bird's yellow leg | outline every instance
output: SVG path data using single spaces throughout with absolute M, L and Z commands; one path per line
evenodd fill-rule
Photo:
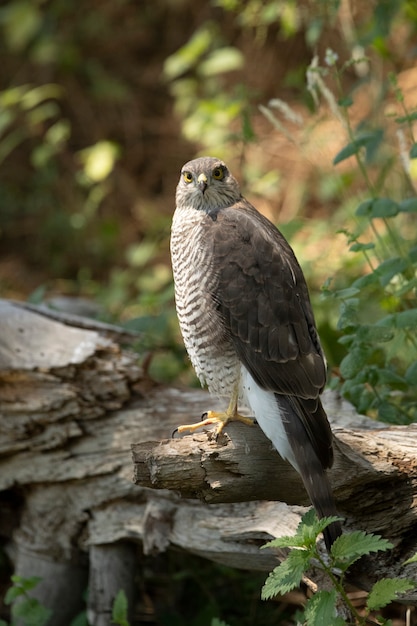
M 191 433 L 204 426 L 216 424 L 217 426 L 215 431 L 216 437 L 221 433 L 223 429 L 229 421 L 239 421 L 249 425 L 253 425 L 253 419 L 243 416 L 238 413 L 238 386 L 237 384 L 232 396 L 228 408 L 224 412 L 210 411 L 204 413 L 200 422 L 188 425 L 182 425 L 177 428 L 175 432 L 182 433 L 186 431 Z

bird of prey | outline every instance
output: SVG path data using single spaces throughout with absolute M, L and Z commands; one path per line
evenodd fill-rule
M 290 246 L 279 230 L 241 195 L 239 185 L 223 161 L 212 157 L 201 157 L 183 165 L 176 193 L 176 208 L 173 218 L 171 237 L 171 254 L 175 288 L 176 308 L 182 335 L 189 357 L 202 385 L 207 385 L 210 394 L 230 399 L 225 413 L 208 411 L 206 420 L 193 425 L 179 426 L 178 432 L 192 431 L 206 424 L 217 424 L 217 435 L 229 420 L 252 421 L 238 413 L 238 400 L 249 407 L 263 431 L 283 458 L 289 461 L 300 474 L 309 497 L 319 517 L 337 515 L 326 471 L 333 463 L 332 433 L 319 397 L 326 381 L 326 363 L 320 343 L 303 273 Z M 341 533 L 340 522 L 335 522 L 324 531 L 327 549 Z

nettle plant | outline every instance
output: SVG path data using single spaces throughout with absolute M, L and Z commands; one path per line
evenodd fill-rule
M 304 611 L 297 614 L 297 623 L 306 626 L 321 626 L 325 625 L 340 626 L 348 624 L 356 626 L 365 626 L 370 623 L 386 626 L 392 626 L 392 622 L 379 615 L 378 611 L 406 592 L 415 588 L 417 582 L 403 578 L 382 578 L 375 583 L 367 597 L 365 607 L 359 612 L 352 602 L 345 590 L 345 579 L 348 569 L 361 557 L 380 551 L 392 549 L 392 544 L 378 535 L 357 531 L 346 533 L 336 539 L 328 556 L 324 557 L 317 547 L 317 538 L 324 528 L 337 519 L 336 517 L 318 519 L 314 510 L 310 509 L 303 517 L 294 536 L 285 536 L 272 540 L 263 548 L 289 548 L 290 551 L 286 559 L 271 572 L 262 589 L 262 598 L 266 600 L 272 598 L 278 594 L 285 594 L 300 585 L 304 575 L 311 567 L 320 568 L 331 583 L 331 590 L 319 590 L 307 601 Z M 404 566 L 417 560 L 416 555 L 404 563 Z M 372 615 L 372 622 L 368 621 Z
M 341 75 L 353 63 L 364 63 L 363 59 L 351 60 L 338 70 L 336 55 L 328 50 L 324 69 L 313 62 L 308 75 L 311 89 L 320 91 L 342 123 L 350 140 L 334 158 L 334 166 L 350 158 L 355 159 L 357 172 L 367 193 L 355 211 L 355 230 L 344 230 L 352 253 L 361 256 L 360 275 L 342 289 L 331 289 L 331 279 L 325 285 L 323 291 L 325 297 L 336 299 L 340 304 L 340 315 L 337 328 L 341 335 L 339 340 L 345 347 L 347 352 L 340 364 L 340 377 L 332 382 L 340 387 L 343 395 L 362 413 L 393 424 L 406 424 L 417 421 L 417 201 L 413 185 L 417 148 L 413 133 L 413 123 L 417 118 L 417 109 L 409 112 L 395 77 L 390 77 L 391 89 L 403 113 L 394 117 L 399 145 L 398 152 L 404 172 L 405 185 L 395 193 L 399 197 L 391 197 L 394 157 L 387 147 L 383 128 L 366 120 L 353 127 L 349 114 L 353 99 L 342 95 Z M 330 71 L 341 93 L 338 101 L 324 84 L 323 75 Z

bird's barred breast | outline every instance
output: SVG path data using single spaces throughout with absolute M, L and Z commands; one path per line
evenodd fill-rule
M 176 308 L 181 331 L 188 354 L 198 377 L 202 385 L 206 384 L 210 392 L 216 395 L 230 397 L 239 376 L 240 363 L 224 331 L 224 326 L 220 321 L 215 302 L 211 295 L 215 290 L 216 276 L 212 269 L 212 261 L 210 252 L 204 244 L 204 239 L 201 212 L 192 209 L 188 211 L 175 211 L 171 235 L 171 251 L 175 290 Z

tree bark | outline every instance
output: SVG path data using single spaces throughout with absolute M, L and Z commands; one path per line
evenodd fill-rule
M 203 391 L 156 386 L 143 372 L 134 353 L 119 346 L 116 327 L 104 330 L 84 321 L 79 327 L 28 309 L 0 300 L 0 406 L 0 534 L 20 575 L 40 575 L 44 580 L 34 592 L 43 604 L 54 610 L 53 625 L 65 624 L 69 614 L 79 612 L 81 591 L 89 574 L 91 588 L 104 591 L 92 595 L 88 608 L 96 624 L 108 612 L 115 590 L 121 583 L 124 555 L 129 554 L 127 568 L 130 573 L 136 543 L 149 555 L 173 548 L 184 550 L 226 565 L 268 572 L 277 565 L 280 552 L 259 549 L 268 539 L 294 533 L 308 501 L 297 475 L 273 450 L 259 428 L 232 423 L 217 443 L 205 432 L 172 440 L 168 438 L 178 425 L 195 421 L 208 409 L 222 407 Z M 356 413 L 334 393 L 326 393 L 323 398 L 336 435 L 336 463 L 330 475 L 341 514 L 346 518 L 346 527 L 379 532 L 393 541 L 396 550 L 388 555 L 377 553 L 356 579 L 365 588 L 380 577 L 403 575 L 417 578 L 417 565 L 401 566 L 402 561 L 416 551 L 416 426 L 385 429 Z M 95 563 L 114 561 L 104 581 Z M 132 480 L 131 442 L 142 442 L 134 445 L 136 485 Z M 404 599 L 417 605 L 417 593 L 411 590 Z M 128 339 L 122 332 L 120 344 Z
M 309 505 L 308 499 L 298 473 L 278 455 L 257 425 L 250 428 L 238 423 L 230 423 L 217 442 L 211 432 L 197 433 L 177 440 L 173 439 L 135 444 L 132 449 L 135 467 L 134 479 L 136 484 L 157 489 L 170 489 L 186 497 L 198 498 L 208 503 L 240 502 L 254 500 L 280 500 L 288 504 Z M 335 462 L 329 473 L 339 511 L 346 519 L 346 526 L 359 526 L 369 531 L 381 533 L 396 542 L 415 529 L 417 512 L 417 425 L 373 430 L 334 429 Z
M 114 601 L 119 591 L 123 590 L 126 596 L 128 608 L 127 618 L 130 624 L 132 617 L 132 610 L 135 599 L 135 573 L 137 565 L 137 552 L 133 543 L 123 542 L 119 542 L 109 545 L 92 545 L 89 551 L 90 568 L 88 606 L 87 615 L 89 623 L 98 626 L 108 626 L 112 621 L 112 611 Z

